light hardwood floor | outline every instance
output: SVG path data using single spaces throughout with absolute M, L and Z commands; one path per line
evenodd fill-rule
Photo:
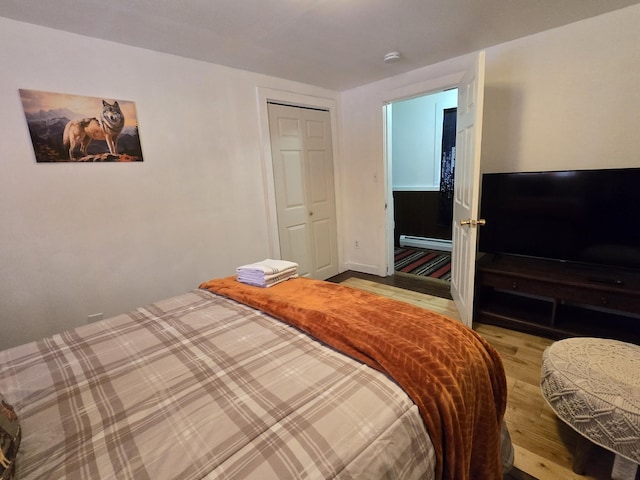
M 600 480 L 609 479 L 614 455 L 596 446 L 586 468 L 588 473 L 583 476 L 575 474 L 571 469 L 572 457 L 578 434 L 559 420 L 541 395 L 539 385 L 542 353 L 552 340 L 489 325 L 477 324 L 473 328 L 490 342 L 502 357 L 506 373 L 509 395 L 505 417 L 515 449 L 515 466 L 540 480 L 578 480 L 583 479 Z M 360 278 L 353 277 L 339 282 L 347 285 L 403 301 L 459 319 L 453 301 Z

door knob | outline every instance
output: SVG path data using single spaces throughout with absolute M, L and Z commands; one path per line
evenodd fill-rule
M 313 214 L 313 213 L 311 210 L 309 213 L 309 216 L 312 216 Z
M 487 223 L 485 219 L 474 220 L 476 219 L 468 219 L 466 220 L 461 220 L 460 223 L 461 226 L 466 226 L 468 225 L 474 227 L 479 226 L 483 226 Z

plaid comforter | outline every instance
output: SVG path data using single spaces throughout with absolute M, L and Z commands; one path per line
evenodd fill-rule
M 0 353 L 0 391 L 17 410 L 24 435 L 17 462 L 18 479 L 68 478 L 87 479 L 180 479 L 391 478 L 396 479 L 433 478 L 434 453 L 417 408 L 399 387 L 383 374 L 316 342 L 295 329 L 253 309 L 201 289 L 129 313 L 5 351 Z

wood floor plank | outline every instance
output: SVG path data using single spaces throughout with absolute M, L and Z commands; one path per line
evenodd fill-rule
M 495 347 L 503 359 L 509 395 L 505 417 L 515 449 L 515 466 L 540 480 L 578 480 L 582 479 L 595 480 L 609 479 L 614 455 L 596 446 L 586 468 L 588 473 L 584 476 L 577 475 L 571 471 L 574 448 L 579 434 L 559 420 L 539 392 L 542 352 L 554 341 L 549 339 L 490 325 L 474 324 L 474 329 Z M 454 303 L 450 300 L 377 282 L 373 275 L 371 279 L 351 278 L 343 279 L 341 283 L 416 305 L 460 320 Z
M 419 306 L 442 314 L 454 319 L 459 320 L 459 315 L 452 301 L 439 297 L 411 291 L 388 285 L 380 284 L 374 281 L 358 278 L 350 278 L 340 283 L 381 295 L 389 297 Z
M 559 464 L 551 462 L 547 459 L 517 445 L 514 444 L 515 456 L 518 460 L 518 467 L 523 471 L 535 476 L 539 480 L 580 480 L 594 478 L 577 475 L 569 468 L 564 467 Z M 534 474 L 529 472 L 536 472 Z

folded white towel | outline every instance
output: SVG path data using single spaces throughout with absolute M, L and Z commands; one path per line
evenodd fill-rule
M 277 278 L 273 278 L 269 280 L 261 281 L 256 281 L 249 279 L 241 279 L 239 276 L 237 279 L 239 282 L 247 284 L 264 288 L 268 288 L 293 278 L 297 278 L 299 274 L 295 273 L 284 276 L 277 276 Z
M 263 273 L 250 270 L 242 270 L 238 272 L 237 276 L 239 280 L 246 279 L 255 282 L 268 282 L 291 276 L 292 275 L 297 273 L 297 269 L 293 267 L 272 275 L 267 275 Z
M 292 278 L 297 278 L 298 263 L 282 260 L 266 259 L 263 261 L 241 266 L 236 269 L 238 281 L 247 284 L 267 288 Z
M 271 275 L 283 272 L 292 268 L 298 269 L 298 264 L 294 262 L 283 260 L 265 259 L 263 261 L 241 266 L 236 269 L 237 273 L 244 271 L 248 271 L 260 273 L 267 275 Z

